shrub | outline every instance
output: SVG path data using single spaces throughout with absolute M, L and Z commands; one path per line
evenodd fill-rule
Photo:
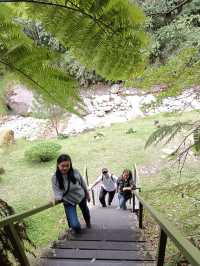
M 5 172 L 4 168 L 0 167 L 0 175 L 6 174 L 5 173 Z
M 129 128 L 126 132 L 126 134 L 135 134 L 136 132 L 137 131 L 132 128 Z
M 57 137 L 57 138 L 63 140 L 61 139 L 65 139 L 69 138 L 69 135 L 63 133 L 59 133 Z
M 25 153 L 25 158 L 30 161 L 33 162 L 45 162 L 53 160 L 58 155 L 58 151 L 61 149 L 61 145 L 52 142 L 48 142 L 44 141 L 46 142 L 41 142 L 33 146 L 28 150 Z

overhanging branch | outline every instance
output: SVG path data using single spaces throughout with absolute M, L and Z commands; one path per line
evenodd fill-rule
M 2 60 L 0 60 L 0 64 L 2 64 L 15 72 L 17 72 L 24 77 L 29 81 L 33 83 L 36 86 L 46 93 L 51 99 L 52 100 L 55 102 L 57 102 L 56 98 L 51 94 L 49 92 L 46 88 L 42 86 L 30 76 L 24 72 L 20 69 L 19 69 L 11 64 Z
M 95 22 L 95 24 L 97 24 L 99 28 L 103 29 L 106 34 L 107 32 L 108 31 L 105 29 L 109 28 L 113 33 L 114 31 L 114 30 L 110 25 L 105 23 L 100 19 L 96 18 L 95 16 L 91 14 L 86 12 L 85 10 L 81 8 L 77 5 L 71 1 L 66 1 L 65 5 L 57 3 L 51 2 L 42 1 L 36 0 L 0 0 L 0 3 L 27 3 L 39 5 L 44 5 L 51 6 L 59 8 L 67 9 L 73 11 L 73 12 L 77 12 L 89 18 Z M 69 3 L 70 5 L 70 6 L 68 5 Z
M 194 1 L 192 0 L 185 0 L 183 1 L 174 7 L 166 11 L 153 13 L 148 13 L 145 15 L 150 16 L 159 16 L 166 15 L 164 16 L 168 15 L 174 11 L 182 7 L 190 2 Z

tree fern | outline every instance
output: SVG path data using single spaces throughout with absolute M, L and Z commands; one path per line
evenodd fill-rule
M 198 127 L 196 128 L 195 129 L 193 133 L 194 145 L 194 147 L 196 152 L 200 152 L 200 127 Z
M 146 148 L 153 144 L 157 144 L 164 140 L 165 140 L 165 145 L 172 141 L 173 138 L 178 135 L 182 131 L 184 131 L 184 135 L 181 139 L 178 146 L 170 155 L 173 155 L 176 160 L 179 163 L 180 173 L 181 174 L 183 168 L 186 160 L 190 151 L 195 151 L 195 156 L 199 155 L 200 147 L 200 120 L 193 122 L 178 122 L 171 125 L 164 125 L 154 132 L 151 135 L 148 139 L 145 145 L 145 149 Z
M 9 78 L 14 79 L 26 84 L 31 88 L 35 89 L 38 93 L 42 95 L 44 99 L 54 104 L 57 104 L 71 112 L 78 113 L 75 107 L 78 104 L 80 108 L 82 108 L 79 93 L 78 84 L 70 74 L 55 66 L 54 62 L 60 55 L 55 52 L 49 50 L 49 49 L 36 46 L 33 41 L 28 38 L 22 31 L 20 27 L 13 22 L 13 15 L 9 7 L 1 4 L 0 15 L 1 20 L 0 23 L 0 64 L 4 66 L 4 70 Z
M 186 122 L 178 122 L 171 125 L 164 125 L 162 126 L 152 133 L 146 142 L 145 147 L 146 148 L 153 144 L 157 144 L 156 145 L 162 141 L 165 140 L 165 144 L 167 144 L 179 133 L 184 129 L 189 129 L 192 127 L 192 123 Z
M 15 17 L 31 18 L 35 20 L 41 21 L 48 31 L 60 42 L 62 46 L 68 49 L 74 58 L 78 58 L 80 62 L 90 70 L 94 70 L 104 78 L 110 80 L 119 80 L 126 79 L 137 73 L 143 68 L 146 57 L 145 52 L 148 42 L 148 38 L 144 31 L 144 26 L 145 18 L 143 13 L 140 8 L 135 5 L 130 4 L 128 0 L 93 0 L 81 1 L 83 0 L 57 1 L 12 1 L 10 2 L 18 2 L 16 6 L 12 4 L 0 4 L 0 63 L 10 78 L 19 80 L 39 92 L 47 100 L 54 104 L 58 104 L 71 112 L 77 112 L 77 110 L 83 109 L 81 100 L 79 94 L 78 84 L 70 74 L 55 66 L 59 57 L 58 53 L 54 52 L 49 49 L 40 47 L 25 35 L 19 25 L 17 25 Z
M 148 42 L 148 38 L 144 31 L 145 18 L 143 13 L 140 8 L 135 5 L 131 4 L 126 0 L 108 0 L 104 1 L 90 0 L 84 1 L 78 0 L 64 1 L 51 2 L 47 1 L 41 5 L 31 4 L 27 4 L 26 12 L 35 19 L 41 20 L 49 31 L 54 34 L 57 39 L 66 47 L 69 48 L 73 56 L 90 69 L 94 69 L 99 74 L 105 78 L 111 80 L 122 80 L 132 77 L 140 68 L 144 67 L 145 57 L 145 52 Z

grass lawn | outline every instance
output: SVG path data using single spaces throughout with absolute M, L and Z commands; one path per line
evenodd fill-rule
M 178 120 L 196 119 L 200 114 L 196 112 L 190 112 L 182 115 L 176 114 L 162 114 L 150 117 L 140 118 L 126 123 L 116 124 L 108 128 L 98 129 L 95 131 L 84 133 L 78 136 L 71 137 L 65 140 L 59 140 L 55 139 L 54 141 L 62 145 L 62 152 L 71 154 L 74 166 L 83 173 L 84 167 L 87 163 L 90 182 L 94 181 L 99 174 L 102 167 L 108 167 L 115 175 L 120 175 L 123 169 L 127 167 L 132 168 L 135 162 L 139 170 L 145 168 L 146 170 L 145 174 L 140 173 L 141 185 L 145 195 L 152 204 L 163 212 L 182 229 L 186 235 L 192 228 L 187 224 L 194 223 L 185 218 L 191 212 L 199 211 L 193 207 L 193 202 L 184 198 L 180 198 L 180 192 L 176 186 L 179 183 L 189 182 L 193 181 L 198 183 L 199 175 L 199 170 L 198 161 L 191 161 L 189 160 L 180 180 L 177 169 L 169 164 L 167 159 L 163 159 L 163 155 L 162 146 L 157 146 L 144 150 L 144 144 L 148 137 L 155 129 L 154 120 L 159 120 L 161 124 L 172 123 Z M 47 202 L 52 196 L 51 185 L 51 177 L 55 170 L 55 161 L 39 164 L 32 164 L 27 162 L 24 158 L 24 151 L 36 143 L 23 140 L 18 140 L 14 146 L 0 149 L 0 167 L 5 167 L 6 173 L 1 177 L 0 186 L 0 192 L 1 198 L 8 202 L 18 212 L 30 209 L 41 205 Z M 56 239 L 60 230 L 65 227 L 65 218 L 62 206 L 59 206 L 27 219 L 30 238 L 40 247 L 44 247 L 51 241 Z M 105 136 L 99 139 L 93 138 L 97 132 L 102 132 Z M 133 134 L 125 134 L 130 127 L 137 131 Z M 149 171 L 152 167 L 157 170 L 153 172 Z M 173 213 L 177 212 L 175 219 Z M 196 195 L 200 192 L 197 189 Z M 164 193 L 162 189 L 166 189 Z

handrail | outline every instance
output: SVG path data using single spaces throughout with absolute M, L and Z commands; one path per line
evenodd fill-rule
M 178 248 L 191 264 L 193 266 L 200 266 L 200 251 L 185 238 L 184 238 L 178 230 L 168 221 L 167 221 L 165 217 L 157 211 L 150 205 L 136 192 L 134 192 L 134 194 L 142 205 L 143 205 L 155 220 L 156 220 L 160 227 L 164 232 L 174 243 Z
M 30 266 L 30 264 L 27 257 L 25 252 L 23 243 L 22 243 L 17 231 L 16 230 L 14 226 L 14 223 L 18 222 L 24 219 L 33 215 L 41 212 L 48 209 L 53 207 L 56 205 L 60 204 L 61 202 L 56 203 L 54 204 L 50 202 L 46 204 L 36 208 L 17 214 L 11 215 L 1 220 L 0 221 L 0 228 L 4 227 L 6 234 L 10 241 L 12 245 L 15 250 L 15 253 L 21 266 Z
M 30 210 L 17 214 L 11 215 L 1 220 L 0 221 L 0 228 L 5 226 L 11 223 L 16 223 L 14 222 L 21 221 L 23 219 L 31 216 L 38 213 L 55 206 L 56 205 L 61 204 L 59 203 L 54 204 L 50 202 L 50 203 L 43 205 L 37 208 L 34 208 Z

